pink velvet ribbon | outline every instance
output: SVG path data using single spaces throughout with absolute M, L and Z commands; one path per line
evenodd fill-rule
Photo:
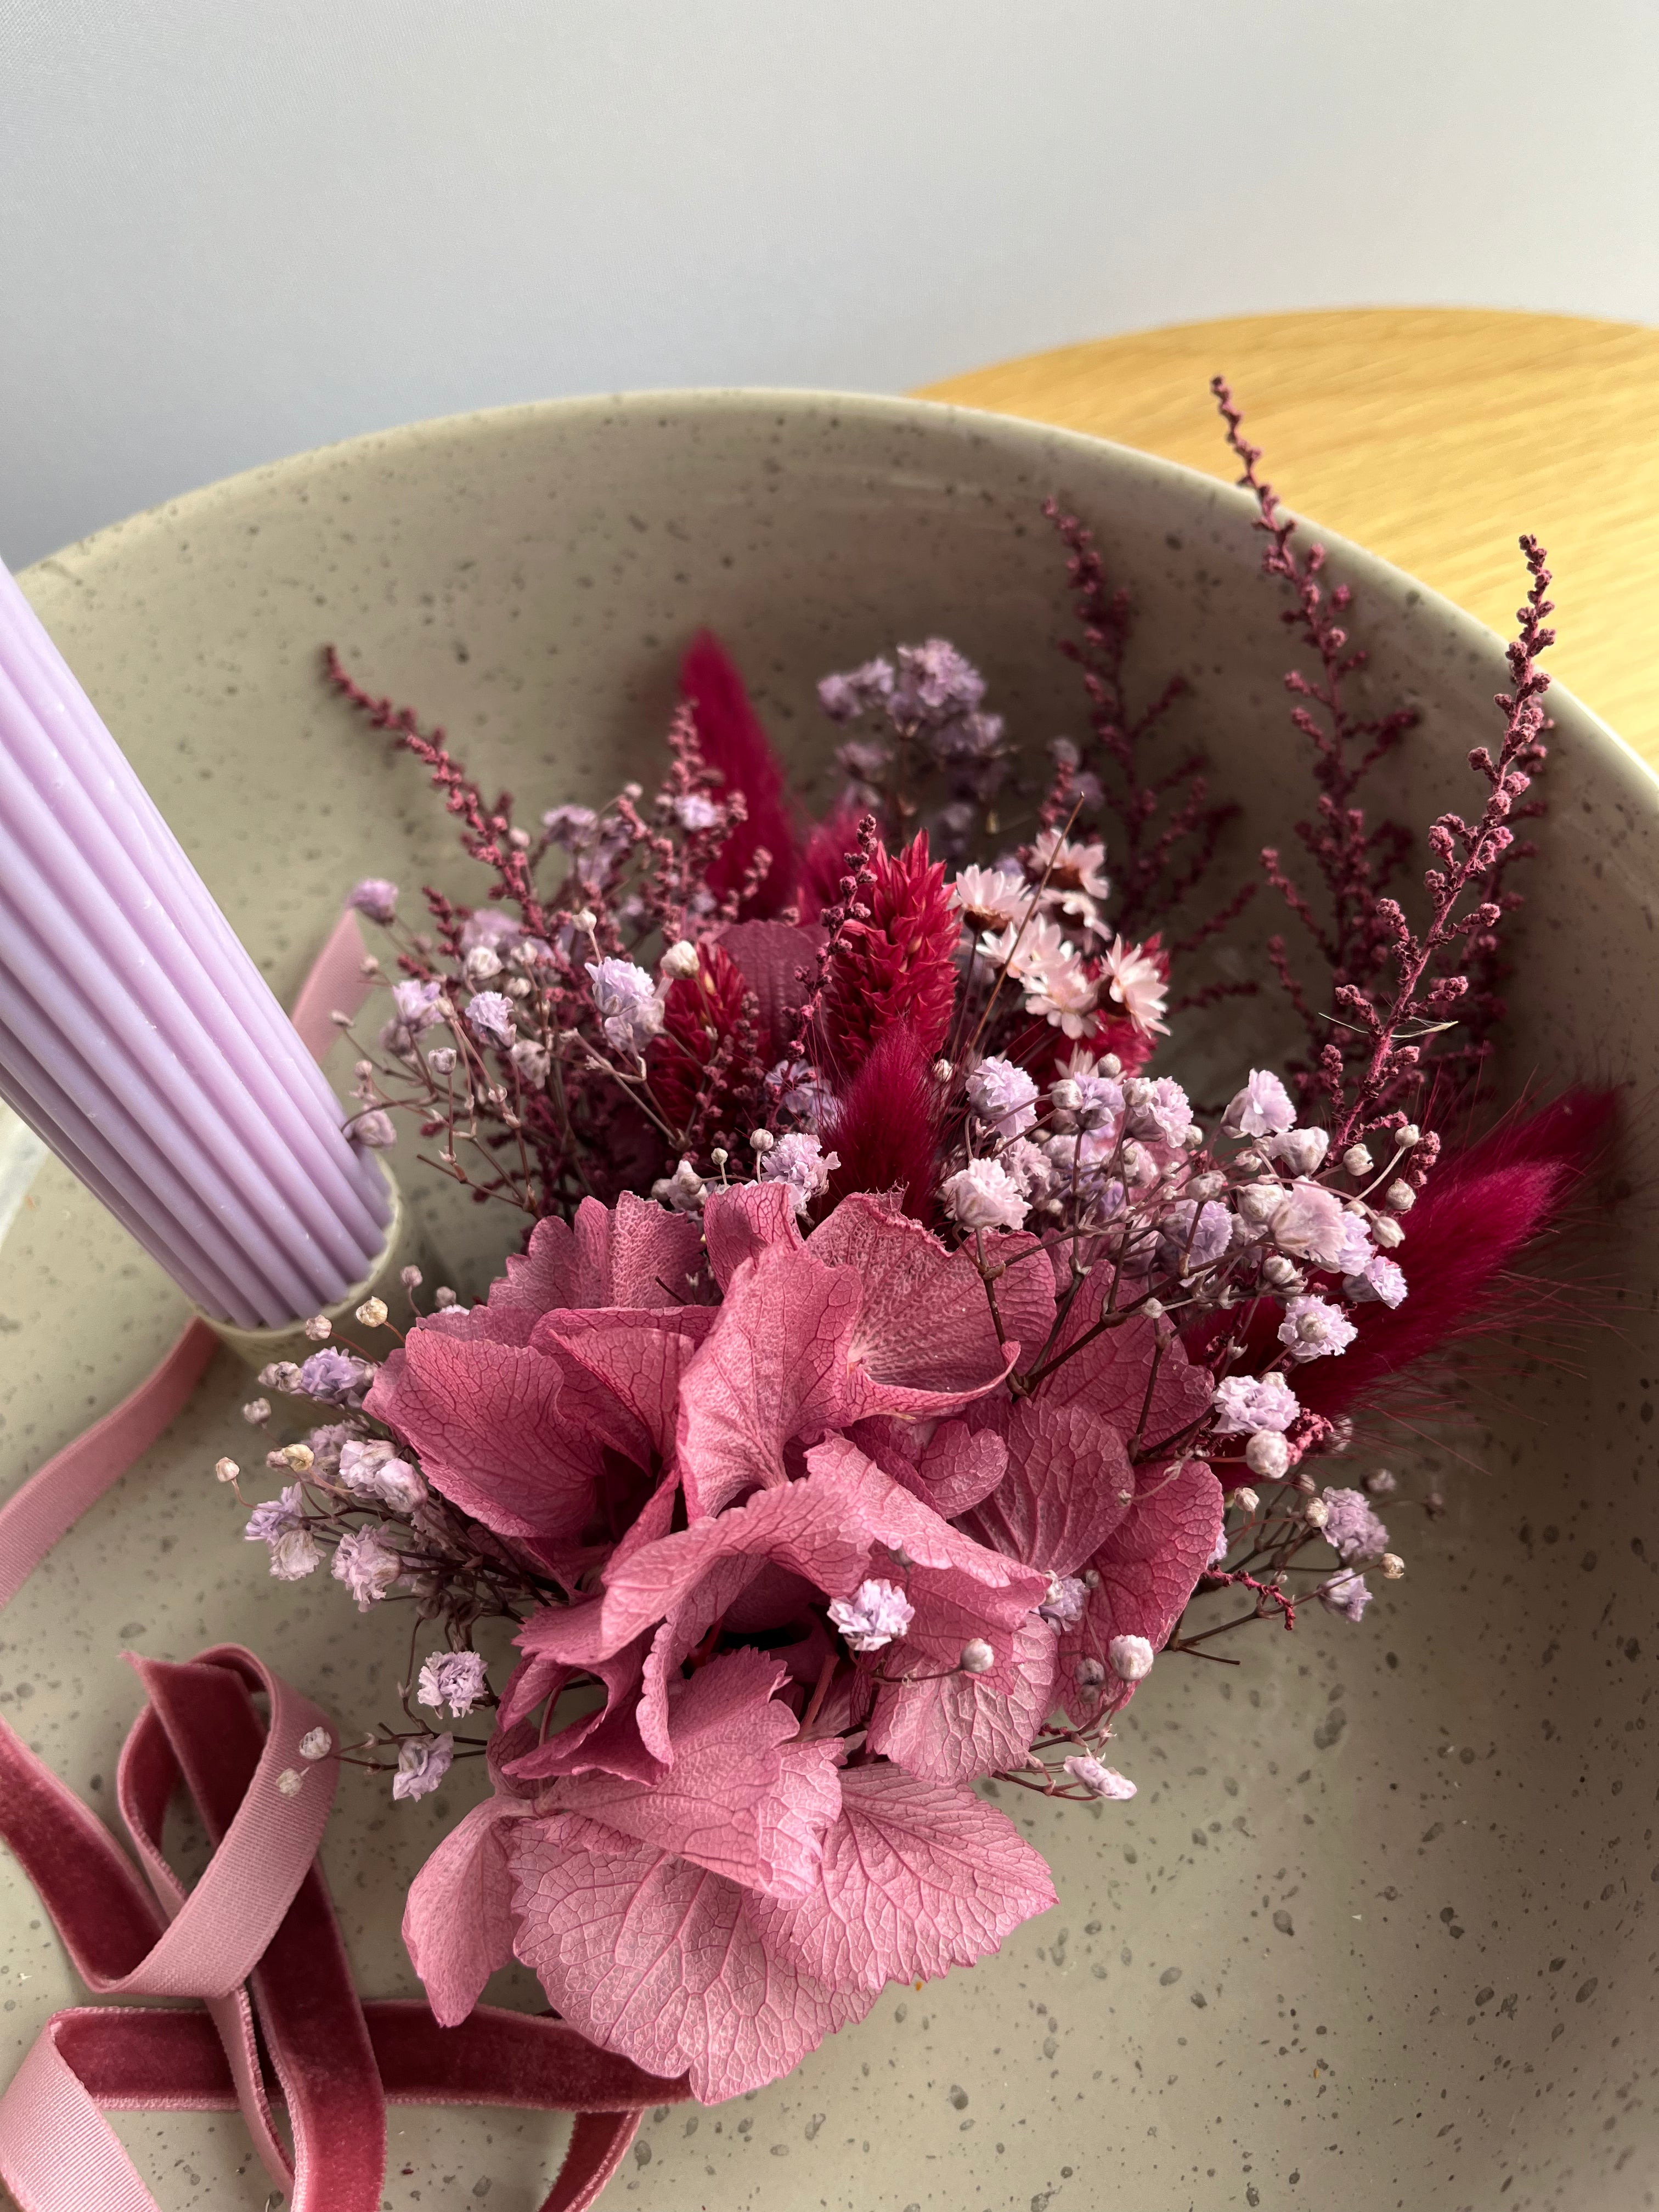
M 204 2010 L 125 2006 L 73 2008 L 52 2016 L 0 2100 L 0 2178 L 25 2212 L 159 2212 L 103 2112 L 113 2109 L 241 2109 L 262 2162 L 297 2212 L 378 2212 L 386 2160 L 386 2102 L 501 2106 L 577 2113 L 568 2151 L 543 2212 L 585 2212 L 617 2167 L 646 2106 L 682 2100 L 688 2090 L 596 2049 L 561 2021 L 480 2007 L 460 2028 L 441 2028 L 423 2002 L 361 2003 L 315 1855 L 333 1798 L 336 1768 L 302 1755 L 301 1739 L 331 1724 L 319 1709 L 241 1647 L 226 1644 L 182 1664 L 128 1656 L 149 1695 L 119 1759 L 116 1797 L 138 1862 L 0 1719 L 0 1833 L 31 1877 L 82 1979 L 100 1996 L 201 2000 Z M 0 1606 L 9 1601 L 45 1553 L 161 1434 L 185 1404 L 219 1346 L 210 1327 L 193 1320 L 153 1373 L 121 1405 L 60 1452 L 0 1508 Z M 319 1059 L 333 1040 L 332 1010 L 355 1011 L 365 993 L 356 919 L 348 915 L 334 932 L 301 994 L 295 1024 Z M 192 1797 L 215 1848 L 205 1873 L 187 1890 L 162 1856 L 160 1838 L 168 1801 L 181 1786 Z M 273 2117 L 283 2103 L 294 2142 L 291 2154 Z

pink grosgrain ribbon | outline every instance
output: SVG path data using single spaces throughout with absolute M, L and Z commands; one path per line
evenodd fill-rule
M 29 1874 L 82 1980 L 100 1995 L 201 1998 L 206 2010 L 74 2008 L 50 2020 L 0 2101 L 0 2178 L 25 2212 L 158 2212 L 101 2109 L 241 2109 L 263 2163 L 298 2212 L 378 2212 L 384 2171 L 386 2101 L 502 2105 L 578 2112 L 568 2150 L 543 2212 L 584 2212 L 617 2167 L 647 2105 L 682 2100 L 685 2083 L 660 2081 L 591 2045 L 561 2021 L 480 2008 L 461 2028 L 441 2029 L 422 2002 L 360 2003 L 315 1854 L 333 1797 L 336 1769 L 303 1758 L 300 1739 L 327 1724 L 322 1712 L 240 1646 L 217 1646 L 182 1664 L 130 1656 L 149 1695 L 118 1763 L 117 1798 L 148 1885 L 114 1838 L 3 1721 L 0 1721 L 0 1833 Z M 9 1601 L 43 1555 L 160 1436 L 185 1404 L 218 1346 L 212 1329 L 194 1320 L 150 1376 L 119 1406 L 47 1463 L 0 1510 L 0 1606 Z M 348 914 L 332 934 L 301 994 L 295 1025 L 319 1059 L 333 1039 L 332 1010 L 354 1011 L 366 993 L 356 919 Z M 167 1802 L 181 1784 L 194 1799 L 216 1849 L 204 1875 L 187 1891 L 164 1859 L 159 1842 Z M 295 2146 L 291 2159 L 271 2117 L 274 2100 L 285 2103 Z M 253 1691 L 269 1698 L 268 1723 L 254 1709 Z

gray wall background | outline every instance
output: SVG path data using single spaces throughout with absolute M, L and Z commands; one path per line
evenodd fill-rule
M 120 515 L 245 465 L 374 428 L 481 404 L 626 386 L 746 382 L 896 389 L 1023 351 L 1162 322 L 1276 308 L 1370 303 L 1482 304 L 1659 320 L 1659 7 L 1647 0 L 0 0 L 0 552 L 15 566 Z

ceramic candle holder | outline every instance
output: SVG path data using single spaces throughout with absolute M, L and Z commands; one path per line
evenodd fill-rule
M 1137 2208 L 1135 2212 L 1640 2206 L 1659 2189 L 1659 2118 L 1639 2082 L 1659 2042 L 1653 1729 L 1659 1343 L 1650 1146 L 1632 1152 L 1630 1196 L 1591 1228 L 1589 1323 L 1495 1382 L 1501 1348 L 1429 1433 L 1387 1429 L 1386 1456 L 1428 1456 L 1449 1512 L 1409 1529 L 1407 1579 L 1382 1585 L 1362 1626 L 1323 1618 L 1237 1640 L 1237 1667 L 1162 1664 L 1121 1726 L 1141 1795 L 1130 1805 L 1006 1804 L 1054 1867 L 1060 1902 L 977 1968 L 883 2000 L 781 2082 L 726 2108 L 650 2116 L 613 2195 L 629 2207 Z M 1167 464 L 1079 437 L 914 403 L 735 392 L 551 404 L 417 426 L 256 471 L 104 532 L 29 573 L 24 588 L 283 1002 L 360 876 L 477 895 L 434 794 L 323 686 L 319 650 L 331 641 L 362 681 L 438 720 L 482 781 L 537 805 L 600 799 L 647 767 L 668 720 L 678 652 L 705 622 L 730 644 L 784 753 L 821 803 L 834 775 L 814 681 L 906 637 L 948 635 L 982 667 L 1012 732 L 1034 749 L 1084 720 L 1074 671 L 1042 645 L 1064 619 L 1064 560 L 1038 509 L 1053 490 L 1088 520 L 1139 607 L 1129 671 L 1143 697 L 1178 669 L 1192 684 L 1176 720 L 1243 809 L 1222 862 L 1242 877 L 1309 803 L 1282 680 L 1289 647 L 1244 496 Z M 350 1724 L 374 1725 L 407 1665 L 408 1620 L 359 1617 L 336 1588 L 273 1583 L 211 1469 L 238 1442 L 246 1370 L 222 1360 L 173 1430 L 63 1543 L 0 1622 L 0 1705 L 92 1805 L 103 1807 L 137 1692 L 118 1646 L 175 1657 L 234 1634 Z M 1611 1076 L 1645 1112 L 1657 1092 L 1659 793 L 1649 772 L 1574 701 L 1556 693 L 1548 797 L 1510 994 L 1507 1085 Z M 55 1162 L 46 1164 L 0 1252 L 0 1483 L 9 1488 L 131 1387 L 178 1327 L 183 1300 Z M 1423 719 L 1390 770 L 1389 811 L 1413 823 L 1472 796 L 1466 753 L 1495 733 L 1501 645 L 1472 620 L 1363 551 L 1329 539 L 1333 572 L 1356 586 L 1372 698 L 1414 702 Z M 381 1778 L 346 1771 L 322 1856 L 366 1993 L 414 1991 L 398 1927 L 406 1881 L 483 1781 L 459 1770 L 431 1801 L 393 1808 Z M 515 2114 L 394 2112 L 388 2203 L 538 2204 L 562 2124 Z M 117 2116 L 125 2138 L 177 2205 L 258 2208 L 266 2194 L 232 2116 Z M 73 1984 L 32 1893 L 0 1862 L 0 2069 L 8 2072 Z M 469 1296 L 518 1230 L 404 1159 L 398 1178 Z M 1235 1008 L 1221 1045 L 1272 1066 L 1290 1030 L 1269 997 Z M 534 2007 L 534 1983 L 510 1972 L 491 1994 Z

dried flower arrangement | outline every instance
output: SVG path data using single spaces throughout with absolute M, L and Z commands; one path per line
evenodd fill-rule
M 1226 824 L 1198 759 L 1159 756 L 1176 684 L 1136 712 L 1123 684 L 1131 611 L 1082 523 L 1049 503 L 1069 578 L 1090 737 L 1054 745 L 1054 775 L 1011 846 L 998 826 L 1019 765 L 975 667 L 937 638 L 823 681 L 847 788 L 825 821 L 803 824 L 736 668 L 707 635 L 688 653 L 662 786 L 517 825 L 411 713 L 368 696 L 330 653 L 331 682 L 428 771 L 489 887 L 471 911 L 428 890 L 422 927 L 406 925 L 390 882 L 360 883 L 352 901 L 388 938 L 384 1028 L 357 1060 L 356 1134 L 384 1146 L 412 1115 L 433 1170 L 523 1214 L 526 1236 L 480 1304 L 447 1291 L 389 1354 L 384 1305 L 261 1383 L 332 1416 L 267 1455 L 285 1484 L 246 1523 L 282 1578 L 331 1570 L 362 1608 L 403 1599 L 414 1613 L 404 1728 L 303 1751 L 391 1768 L 394 1798 L 427 1796 L 459 1756 L 485 1757 L 494 1791 L 444 1838 L 410 1890 L 405 1940 L 441 2021 L 465 2018 L 494 1970 L 516 1954 L 586 2037 L 713 2101 L 770 2081 L 897 1981 L 973 1962 L 1054 1897 L 1043 1861 L 973 1785 L 985 1778 L 1075 1801 L 1133 1796 L 1110 1760 L 1113 1720 L 1164 1654 L 1200 1654 L 1252 1620 L 1293 1625 L 1305 1603 L 1358 1623 L 1372 1575 L 1406 1571 L 1377 1510 L 1395 1478 L 1323 1484 L 1314 1470 L 1407 1368 L 1500 1314 L 1509 1267 L 1579 1187 L 1608 1123 L 1608 1097 L 1577 1091 L 1454 1148 L 1444 1135 L 1485 1101 L 1530 789 L 1545 760 L 1548 571 L 1534 541 L 1499 743 L 1471 752 L 1483 806 L 1431 823 L 1420 920 L 1394 895 L 1412 840 L 1364 802 L 1413 717 L 1353 711 L 1350 594 L 1301 551 L 1219 380 L 1215 392 L 1305 665 L 1286 678 L 1316 785 L 1314 817 L 1297 830 L 1317 899 L 1273 848 L 1261 856 L 1320 976 L 1275 936 L 1268 962 L 1310 1039 L 1301 1065 L 1251 1069 L 1218 1111 L 1151 1066 L 1161 1042 L 1252 984 L 1214 980 L 1171 1000 L 1182 963 L 1229 938 L 1251 885 L 1195 918 Z M 520 1656 L 495 1684 L 474 1633 L 507 1622 Z M 1193 1625 L 1194 1599 L 1231 1593 L 1219 1619 Z

